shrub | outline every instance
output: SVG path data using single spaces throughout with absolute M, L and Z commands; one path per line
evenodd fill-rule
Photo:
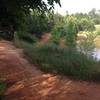
M 50 40 L 50 42 L 57 44 L 59 44 L 61 36 L 62 37 L 63 37 L 65 32 L 64 31 L 63 27 L 58 26 L 60 27 L 55 27 L 52 31 L 52 36 Z
M 66 24 L 65 24 L 64 28 L 66 31 L 66 36 L 65 37 L 67 46 L 75 46 L 76 44 L 76 39 L 78 31 L 77 24 L 77 18 L 72 16 L 68 16 L 65 20 L 66 20 Z
M 21 28 L 22 28 L 27 32 L 33 34 L 34 34 L 38 37 L 40 37 L 44 34 L 43 33 L 51 32 L 52 28 L 54 25 L 53 17 L 53 13 L 51 11 L 44 13 L 37 11 L 39 10 L 33 9 L 35 10 L 31 12 L 31 15 L 26 16 L 25 19 L 24 23 L 22 23 Z
M 21 40 L 29 43 L 35 43 L 37 40 L 37 38 L 33 35 L 32 34 L 21 31 L 20 31 L 16 33 L 17 37 Z M 16 37 L 15 36 L 15 38 L 16 38 Z
M 78 30 L 81 31 L 94 31 L 95 30 L 94 23 L 90 18 L 81 18 L 78 22 Z
M 59 44 L 60 37 L 61 39 L 62 37 L 65 38 L 67 46 L 71 46 L 71 45 L 75 46 L 76 42 L 76 38 L 78 30 L 77 27 L 77 23 L 75 22 L 77 22 L 76 18 L 72 16 L 67 16 L 69 17 L 65 18 L 65 22 L 64 25 L 55 26 L 55 28 L 53 30 L 51 40 L 53 43 Z

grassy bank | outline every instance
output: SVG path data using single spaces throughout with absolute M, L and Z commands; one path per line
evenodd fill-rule
M 72 78 L 84 80 L 100 80 L 100 70 L 99 65 L 100 63 L 98 62 L 94 59 L 93 58 L 83 54 L 84 53 L 79 52 L 72 48 L 68 49 L 69 48 L 61 48 L 58 46 L 54 44 L 49 44 L 51 43 L 42 45 L 38 43 L 37 43 L 33 45 L 28 43 L 22 42 L 20 42 L 20 46 L 23 47 L 25 53 L 31 61 L 34 65 L 35 64 L 39 65 L 39 67 L 42 71 L 55 73 L 58 74 L 69 76 Z

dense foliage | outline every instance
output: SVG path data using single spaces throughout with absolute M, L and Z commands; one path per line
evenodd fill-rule
M 34 35 L 38 36 L 42 35 L 42 33 L 50 32 L 53 26 L 54 22 L 53 21 L 52 12 L 48 12 L 44 14 L 41 14 L 43 13 L 36 11 L 38 10 L 36 10 L 32 12 L 32 14 L 26 17 L 25 22 L 22 26 L 22 27 L 25 32 L 25 28 L 27 32 L 32 34 L 36 34 Z
M 75 44 L 78 31 L 77 24 L 77 19 L 76 18 L 72 16 L 68 16 L 65 21 L 66 21 L 64 28 L 65 30 L 66 28 L 66 38 L 65 36 L 66 40 L 66 44 L 69 46 L 74 46 Z
M 51 72 L 57 74 L 61 74 L 69 76 L 77 79 L 81 79 L 86 80 L 86 79 L 99 80 L 100 72 L 99 66 L 100 62 L 96 60 L 93 56 L 93 51 L 95 47 L 94 42 L 95 39 L 99 33 L 99 29 L 97 32 L 97 28 L 95 31 L 95 23 L 91 17 L 90 19 L 90 16 L 86 14 L 82 14 L 80 13 L 74 14 L 63 16 L 57 13 L 58 14 L 50 13 L 46 13 L 46 15 L 42 15 L 41 13 L 36 11 L 37 12 L 33 12 L 31 16 L 29 16 L 28 22 L 23 29 L 27 29 L 27 32 L 22 35 L 22 32 L 20 32 L 19 40 L 17 39 L 16 38 L 15 44 L 19 47 L 23 47 L 24 51 L 27 56 L 31 61 L 33 63 L 40 66 L 39 67 L 40 69 L 47 72 Z M 53 30 L 51 32 L 51 37 L 47 44 L 40 44 L 42 43 L 38 41 L 33 42 L 31 42 L 35 44 L 30 44 L 30 40 L 34 40 L 34 38 L 32 38 L 32 34 L 35 32 L 39 34 L 47 31 L 47 29 Z M 60 44 L 61 40 L 64 40 L 64 45 L 63 48 Z M 79 40 L 77 39 L 78 37 L 78 35 L 80 35 Z M 31 34 L 29 35 L 27 37 L 27 34 Z M 49 24 L 52 26 L 48 26 Z M 25 38 L 28 37 L 28 39 Z M 42 16 L 44 17 L 39 17 Z M 31 21 L 30 19 L 31 17 Z
M 9 31 L 13 34 L 15 30 L 15 29 L 19 27 L 20 23 L 23 23 L 24 22 L 24 18 L 28 15 L 30 15 L 31 11 L 36 9 L 40 12 L 45 12 L 53 8 L 54 8 L 54 2 L 58 3 L 60 6 L 60 0 L 47 0 L 47 3 L 42 0 L 8 0 L 10 1 L 6 0 L 0 0 L 0 30 L 7 31 Z
M 66 40 L 66 44 L 69 45 L 75 45 L 76 43 L 77 36 L 78 32 L 83 31 L 94 31 L 95 29 L 94 23 L 92 19 L 90 19 L 88 15 L 79 13 L 70 15 L 67 14 L 66 16 L 62 16 L 58 14 L 54 14 L 54 28 L 52 32 L 53 34 L 51 40 L 54 42 L 59 44 L 60 38 L 64 38 Z
M 95 24 L 100 24 L 100 10 L 96 10 L 94 7 L 88 14 L 90 18 L 94 21 Z

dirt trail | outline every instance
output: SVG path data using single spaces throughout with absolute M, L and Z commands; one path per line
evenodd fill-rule
M 23 56 L 22 50 L 18 49 L 17 49 L 9 42 L 5 41 L 1 41 L 0 44 L 0 77 L 5 80 L 8 84 L 8 88 L 7 88 L 5 100 L 100 100 L 100 84 L 95 83 L 91 82 L 84 82 L 70 80 L 66 78 L 52 75 L 43 73 L 33 65 L 29 64 L 28 62 Z
M 49 40 L 51 36 L 51 33 L 44 33 L 46 34 L 42 35 L 40 42 L 44 44 L 45 42 L 45 44 L 48 43 Z

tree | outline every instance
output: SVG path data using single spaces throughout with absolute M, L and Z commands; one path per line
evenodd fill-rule
M 83 18 L 87 18 L 88 19 L 89 18 L 88 14 L 84 13 L 75 13 L 74 16 L 79 20 Z
M 77 20 L 78 31 L 86 31 L 84 30 L 93 31 L 95 29 L 94 24 L 95 24 L 92 18 L 87 14 L 79 13 L 77 13 L 72 16 L 74 16 L 78 19 Z M 94 9 L 93 12 L 95 12 Z
M 79 20 L 78 23 L 78 30 L 81 31 L 86 31 L 84 30 L 89 31 L 93 31 L 95 29 L 94 24 L 94 23 L 91 19 L 87 18 L 83 18 Z
M 58 26 L 62 26 L 64 23 L 64 16 L 63 16 L 58 13 L 54 14 L 53 15 L 53 16 L 55 27 Z
M 43 14 L 37 10 L 34 10 L 31 15 L 27 16 L 25 21 L 26 22 L 22 23 L 22 26 L 20 30 L 26 31 L 28 33 L 33 34 L 39 37 L 43 34 L 41 33 L 50 32 L 51 32 L 52 28 L 54 25 L 53 17 L 52 12 L 47 12 Z
M 46 0 L 48 1 L 47 5 L 43 0 L 8 0 L 10 1 L 6 0 L 0 0 L 0 11 L 1 17 L 0 15 L 0 20 L 6 19 L 7 21 L 7 19 L 11 22 L 15 21 L 13 20 L 20 17 L 21 19 L 23 15 L 29 14 L 31 9 L 34 9 L 32 10 L 37 9 L 40 11 L 47 11 L 49 9 L 54 8 L 54 2 L 59 3 L 60 5 L 60 0 Z M 49 8 L 48 6 L 49 4 Z
M 96 14 L 96 9 L 94 8 L 88 13 L 91 18 L 95 18 Z
M 100 10 L 96 10 L 94 7 L 88 14 L 92 20 L 93 20 L 95 24 L 100 24 Z
M 45 0 L 0 0 L 0 28 L 1 26 L 5 29 L 4 30 L 6 29 L 3 27 L 8 26 L 10 31 L 11 29 L 12 31 L 16 29 L 21 20 L 22 21 L 24 18 L 24 16 L 28 15 L 29 13 L 30 15 L 31 10 L 38 9 L 40 11 L 44 12 L 53 8 L 54 8 L 54 2 L 58 3 L 60 6 L 60 0 L 47 0 L 47 4 L 46 2 L 43 1 Z

